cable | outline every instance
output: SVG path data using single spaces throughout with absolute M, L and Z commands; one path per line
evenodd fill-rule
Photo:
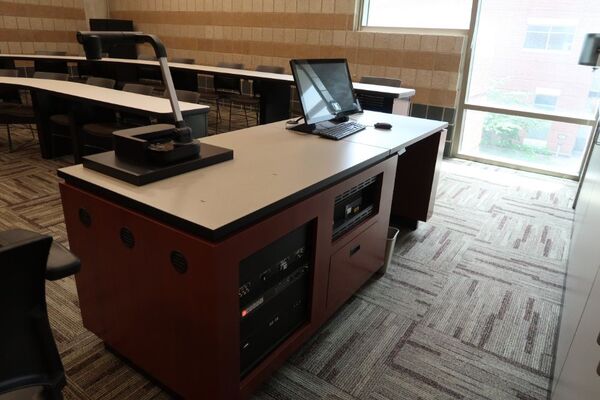
M 300 120 L 304 119 L 304 116 L 302 116 L 298 117 L 298 118 L 294 120 L 292 119 L 293 120 L 289 120 L 285 123 L 288 124 L 298 124 Z

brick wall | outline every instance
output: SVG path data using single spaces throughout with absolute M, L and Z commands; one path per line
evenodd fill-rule
M 75 40 L 75 34 L 77 30 L 86 30 L 87 26 L 82 0 L 38 0 L 20 1 L 14 0 L 12 1 L 0 1 L 0 52 L 5 53 L 24 53 L 31 54 L 37 51 L 65 51 L 69 54 L 81 54 L 82 50 Z
M 159 35 L 168 47 L 170 56 L 195 58 L 196 63 L 214 65 L 221 61 L 242 62 L 249 69 L 261 64 L 284 66 L 289 73 L 289 58 L 343 57 L 348 59 L 354 81 L 365 75 L 382 76 L 401 79 L 405 87 L 416 88 L 414 115 L 450 119 L 456 102 L 464 37 L 390 33 L 377 33 L 354 30 L 355 0 L 173 0 L 169 1 L 109 0 L 110 17 L 133 20 L 138 30 Z

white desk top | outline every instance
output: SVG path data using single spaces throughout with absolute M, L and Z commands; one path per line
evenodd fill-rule
M 288 74 L 279 74 L 239 69 L 234 69 L 194 64 L 172 63 L 170 61 L 169 66 L 173 68 L 198 71 L 198 73 L 231 75 L 249 79 L 262 79 L 289 82 L 294 82 L 293 76 Z M 415 90 L 413 89 L 367 84 L 357 82 L 352 84 L 356 90 L 393 95 L 397 98 L 408 98 L 415 95 Z M 78 56 L 31 55 L 25 54 L 0 54 L 0 58 L 34 60 L 38 59 L 43 60 L 62 60 L 75 62 L 80 61 L 85 61 L 86 57 Z M 124 59 L 112 58 L 103 58 L 102 62 L 125 63 L 140 65 L 149 65 L 158 66 L 158 62 L 149 60 Z
M 13 85 L 24 88 L 43 90 L 54 93 L 84 99 L 90 101 L 107 104 L 123 108 L 139 110 L 159 115 L 172 114 L 172 109 L 168 99 L 128 92 L 89 85 L 75 82 L 46 79 L 5 77 L 0 77 L 0 85 L 3 84 Z M 208 110 L 208 106 L 184 102 L 179 102 L 182 113 L 189 113 Z
M 371 112 L 366 112 L 362 118 L 366 120 L 389 121 L 394 125 L 391 131 L 377 131 L 370 127 L 356 138 L 350 137 L 340 141 L 327 140 L 316 136 L 285 130 L 283 121 L 204 138 L 201 142 L 233 149 L 235 159 L 140 187 L 132 185 L 78 165 L 60 169 L 60 175 L 68 180 L 82 181 L 127 201 L 140 205 L 146 210 L 156 210 L 186 224 L 214 232 L 250 215 L 259 216 L 260 212 L 276 205 L 283 207 L 296 194 L 308 191 L 345 174 L 350 174 L 387 157 L 399 149 L 444 128 L 446 123 Z

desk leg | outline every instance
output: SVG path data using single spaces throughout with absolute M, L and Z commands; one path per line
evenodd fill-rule
M 290 82 L 264 81 L 260 81 L 258 86 L 260 95 L 260 123 L 263 124 L 284 120 L 289 118 L 290 100 Z
M 42 158 L 48 159 L 52 158 L 52 144 L 51 131 L 49 125 L 49 115 L 48 111 L 50 108 L 50 100 L 47 95 L 34 91 L 30 91 L 31 95 L 32 105 L 35 113 L 36 123 L 41 154 Z
M 79 131 L 76 116 L 76 104 L 71 104 L 69 108 L 69 123 L 70 121 L 69 130 L 72 143 L 72 152 L 75 164 L 78 164 L 82 162 L 83 150 L 82 142 Z
M 406 152 L 399 157 L 397 167 L 391 214 L 391 223 L 416 228 L 418 221 L 427 221 L 432 215 L 437 190 L 437 186 L 445 142 L 446 130 L 442 130 L 408 147 Z

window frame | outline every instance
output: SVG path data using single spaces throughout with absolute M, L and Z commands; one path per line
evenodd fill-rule
M 555 52 L 571 52 L 574 41 L 576 30 L 576 26 L 564 24 L 555 24 L 549 23 L 545 24 L 533 23 L 528 22 L 523 45 L 524 50 Z M 527 45 L 528 39 L 530 34 L 544 35 L 544 47 L 528 47 Z M 567 48 L 550 48 L 552 36 L 557 37 L 563 37 L 563 40 L 569 39 Z M 569 32 L 553 32 L 557 28 L 566 28 L 573 30 Z M 539 30 L 530 29 L 535 27 L 548 29 L 544 32 Z

